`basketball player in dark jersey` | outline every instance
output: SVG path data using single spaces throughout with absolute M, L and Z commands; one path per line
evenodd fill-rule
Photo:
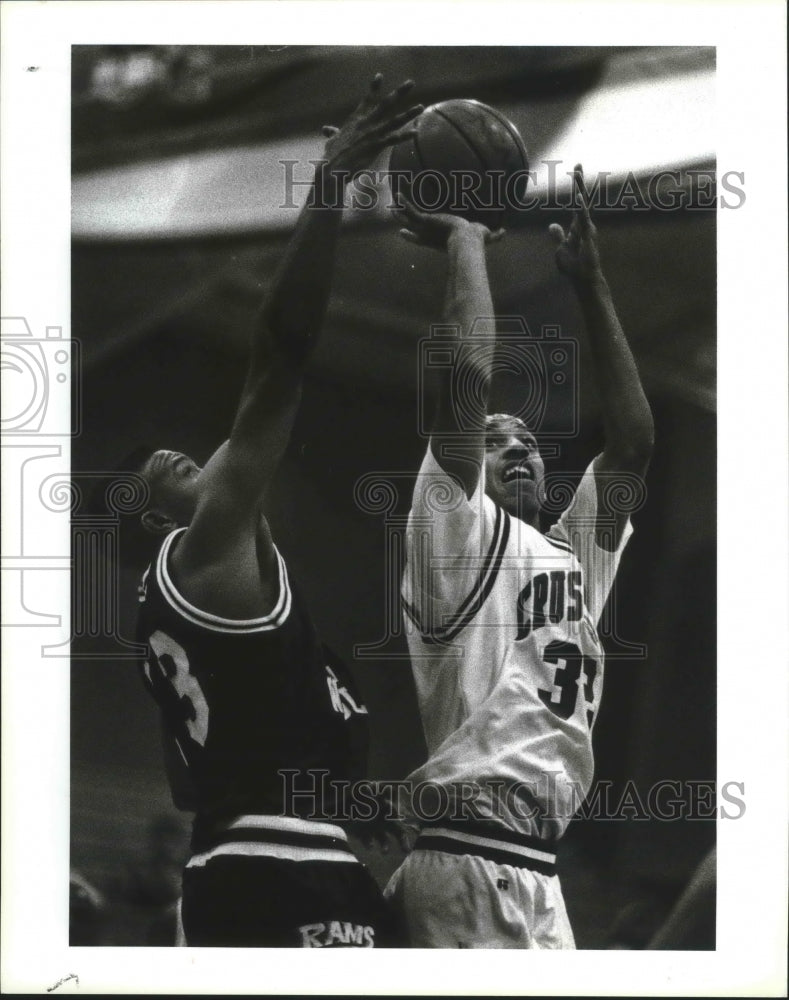
M 262 513 L 264 494 L 287 443 L 300 398 L 302 373 L 318 337 L 327 303 L 345 183 L 385 148 L 413 134 L 410 122 L 422 109 L 406 105 L 411 80 L 384 96 L 379 75 L 343 128 L 326 127 L 325 157 L 316 170 L 313 185 L 253 335 L 249 369 L 230 436 L 201 469 L 184 454 L 162 449 L 144 456 L 137 466 L 151 493 L 141 525 L 164 540 L 140 587 L 139 639 L 150 651 L 143 669 L 146 683 L 161 709 L 168 775 L 177 807 L 195 811 L 191 856 L 183 876 L 182 920 L 186 944 L 213 946 L 380 946 L 391 942 L 383 899 L 370 873 L 354 856 L 342 828 L 321 818 L 335 815 L 329 780 L 360 778 L 365 770 L 366 712 L 344 667 L 323 648 Z M 313 778 L 316 797 L 303 796 L 287 807 L 282 771 Z

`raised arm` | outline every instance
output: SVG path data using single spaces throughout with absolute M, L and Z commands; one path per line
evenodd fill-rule
M 570 278 L 584 317 L 592 361 L 593 374 L 601 402 L 605 439 L 604 449 L 595 466 L 599 510 L 604 517 L 612 515 L 604 503 L 609 486 L 614 485 L 617 473 L 643 476 L 648 466 L 653 446 L 654 430 L 652 414 L 642 387 L 636 364 L 618 318 L 601 263 L 596 229 L 590 215 L 588 195 L 585 188 L 581 165 L 576 165 L 573 179 L 578 203 L 572 223 L 566 234 L 560 225 L 551 225 L 550 231 L 557 245 L 556 260 L 559 270 Z M 598 521 L 597 540 L 604 547 L 616 547 L 627 519 L 626 513 L 616 512 L 614 538 Z
M 373 80 L 368 93 L 342 127 L 325 126 L 323 132 L 327 139 L 324 159 L 317 168 L 314 180 L 293 235 L 275 276 L 270 294 L 262 310 L 259 323 L 253 334 L 252 355 L 248 385 L 266 376 L 273 356 L 298 368 L 302 367 L 314 348 L 323 320 L 330 290 L 335 248 L 341 220 L 344 188 L 351 179 L 368 166 L 383 149 L 411 135 L 408 123 L 422 111 L 421 104 L 404 110 L 405 100 L 414 85 L 410 79 L 384 97 L 380 93 L 383 78 L 378 74 Z
M 434 456 L 445 471 L 458 477 L 470 498 L 476 488 L 484 453 L 484 432 L 495 344 L 492 322 L 494 314 L 487 272 L 485 246 L 503 236 L 503 231 L 491 232 L 486 226 L 446 213 L 426 214 L 405 203 L 399 207 L 405 226 L 400 232 L 408 241 L 446 250 L 448 269 L 442 322 L 459 328 L 458 351 L 451 367 L 442 368 L 438 406 L 431 436 L 431 448 Z M 470 338 L 477 319 L 492 321 L 486 328 L 488 337 Z
M 406 108 L 406 98 L 414 83 L 407 81 L 384 97 L 380 73 L 372 82 L 369 91 L 342 128 L 324 127 L 327 140 L 324 159 L 317 168 L 312 186 L 253 331 L 249 367 L 229 439 L 217 450 L 201 472 L 200 495 L 196 512 L 176 556 L 183 571 L 217 564 L 217 559 L 232 558 L 234 549 L 248 540 L 250 531 L 257 532 L 265 490 L 286 446 L 298 406 L 304 368 L 317 343 L 329 298 L 335 250 L 342 216 L 344 187 L 353 176 L 369 165 L 381 150 L 413 133 L 408 124 L 421 110 L 420 106 Z M 264 531 L 263 544 L 271 561 L 273 552 Z

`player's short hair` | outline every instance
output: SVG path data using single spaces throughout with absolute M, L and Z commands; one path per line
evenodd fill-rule
M 527 432 L 529 429 L 522 419 L 513 415 L 504 413 L 486 414 L 485 425 L 486 437 L 508 432 L 517 434 Z

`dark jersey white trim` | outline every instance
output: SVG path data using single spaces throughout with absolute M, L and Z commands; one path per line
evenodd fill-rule
M 174 740 L 190 778 L 197 817 L 193 841 L 194 850 L 203 851 L 216 846 L 217 823 L 241 815 L 294 815 L 326 820 L 337 815 L 337 782 L 359 780 L 366 774 L 367 714 L 348 667 L 319 640 L 304 599 L 290 579 L 278 552 L 280 588 L 272 612 L 255 619 L 235 621 L 208 614 L 187 602 L 174 586 L 167 564 L 180 531 L 167 537 L 142 586 L 137 637 L 149 650 L 141 671 L 146 687 L 158 703 L 166 733 Z
M 291 607 L 291 593 L 285 563 L 279 551 L 275 549 L 278 562 L 279 577 L 278 596 L 273 609 L 269 614 L 251 619 L 229 619 L 206 612 L 198 608 L 185 599 L 178 591 L 169 573 L 168 558 L 170 550 L 175 540 L 187 528 L 180 528 L 168 535 L 160 550 L 156 563 L 157 582 L 163 595 L 173 609 L 190 622 L 213 631 L 229 633 L 267 631 L 280 627 L 287 618 Z
M 348 843 L 346 832 L 334 824 L 317 822 L 294 817 L 249 815 L 243 815 L 215 827 L 212 838 L 213 847 L 192 856 L 187 867 L 201 867 L 215 857 L 231 855 L 246 857 L 264 857 L 301 862 L 321 861 L 339 863 L 359 863 Z

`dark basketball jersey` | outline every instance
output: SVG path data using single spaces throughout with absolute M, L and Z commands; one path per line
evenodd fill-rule
M 320 643 L 304 603 L 291 582 L 282 556 L 277 552 L 279 571 L 278 597 L 270 614 L 251 620 L 228 620 L 197 609 L 179 594 L 168 571 L 168 557 L 184 528 L 167 536 L 156 559 L 146 572 L 141 583 L 138 640 L 147 645 L 150 653 L 142 668 L 146 685 L 160 706 L 165 727 L 176 741 L 197 793 L 196 839 L 220 820 L 243 814 L 293 815 L 316 820 L 339 818 L 332 781 L 352 781 L 364 776 L 368 738 L 366 713 L 345 667 Z M 290 772 L 290 787 L 315 792 L 286 803 L 284 771 Z

